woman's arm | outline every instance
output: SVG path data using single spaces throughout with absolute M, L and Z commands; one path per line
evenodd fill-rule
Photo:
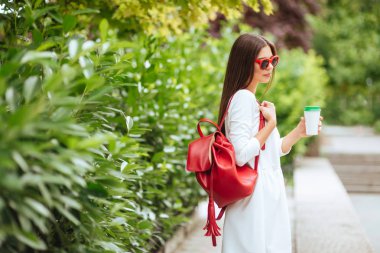
M 283 153 L 288 153 L 285 151 L 289 151 L 294 144 L 298 142 L 301 138 L 305 137 L 309 137 L 306 133 L 306 128 L 305 121 L 304 117 L 301 117 L 300 121 L 296 127 L 287 135 L 283 138 L 282 144 L 281 148 Z M 318 133 L 319 135 L 322 127 L 322 124 L 323 116 L 320 116 L 320 120 L 318 126 Z
M 254 157 L 258 155 L 260 151 L 260 144 L 258 139 L 253 136 L 251 136 L 252 132 L 252 126 L 253 118 L 255 114 L 258 110 L 257 105 L 254 101 L 255 98 L 251 92 L 243 89 L 236 92 L 236 93 L 231 101 L 229 112 L 229 115 L 227 119 L 229 123 L 229 136 L 231 144 L 234 146 L 235 154 L 235 161 L 238 166 L 242 166 Z
M 266 121 L 266 123 L 264 127 L 256 134 L 255 138 L 259 141 L 260 145 L 260 149 L 262 147 L 268 138 L 272 131 L 276 128 L 277 122 L 275 108 L 274 104 L 268 101 L 263 101 L 259 107 L 259 109 L 262 113 Z
M 262 147 L 268 138 L 269 136 L 276 126 L 276 123 L 273 121 L 268 121 L 270 122 L 266 122 L 265 126 L 255 135 L 255 138 L 259 141 L 260 145 L 260 149 Z
M 294 144 L 298 142 L 302 137 L 301 136 L 299 129 L 296 127 L 287 135 L 283 138 L 282 144 L 281 148 L 283 153 L 288 153 Z

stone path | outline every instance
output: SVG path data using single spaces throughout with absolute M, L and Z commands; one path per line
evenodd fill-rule
M 371 245 L 347 193 L 342 183 L 335 172 L 330 162 L 326 158 L 312 157 L 305 157 L 296 162 L 296 169 L 294 174 L 296 217 L 296 252 L 305 253 L 374 253 Z
M 326 126 L 323 130 L 320 151 L 321 155 L 328 158 L 344 185 L 349 195 L 353 205 L 373 247 L 375 252 L 380 253 L 380 135 L 374 133 L 373 128 L 362 126 L 344 127 L 338 126 Z

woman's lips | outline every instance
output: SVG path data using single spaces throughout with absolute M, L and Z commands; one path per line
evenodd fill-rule
M 269 77 L 271 76 L 270 72 L 269 74 L 265 74 L 264 76 Z

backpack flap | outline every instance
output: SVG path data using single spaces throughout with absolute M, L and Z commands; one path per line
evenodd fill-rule
M 200 138 L 189 143 L 188 150 L 187 163 L 186 170 L 190 172 L 204 172 L 210 170 L 212 161 L 211 152 L 211 147 L 215 140 L 215 133 L 211 134 Z

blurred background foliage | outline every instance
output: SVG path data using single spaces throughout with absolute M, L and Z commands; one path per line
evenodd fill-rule
M 337 0 L 339 1 L 324 1 L 324 7 L 318 17 L 309 17 L 310 23 L 314 30 L 314 36 L 312 42 L 315 49 L 325 60 L 324 66 L 327 71 L 330 81 L 326 90 L 328 111 L 326 109 L 326 118 L 332 123 L 346 125 L 360 124 L 374 126 L 380 133 L 380 55 L 378 51 L 380 47 L 380 2 L 371 0 L 357 1 Z
M 262 33 L 277 44 L 281 59 L 272 88 L 262 97 L 263 89 L 258 88 L 258 98 L 275 102 L 280 132 L 282 137 L 297 125 L 305 105 L 317 104 L 322 106 L 323 114 L 333 115 L 343 109 L 337 106 L 334 113 L 325 101 L 327 86 L 333 91 L 338 79 L 330 79 L 334 74 L 331 59 L 341 60 L 339 55 L 323 54 L 323 47 L 318 45 L 318 36 L 323 36 L 325 16 L 315 17 L 310 22 L 316 30 L 315 51 L 312 47 L 308 14 L 314 15 L 328 3 L 316 6 L 302 0 L 298 6 L 284 0 L 266 1 L 225 1 L 221 3 L 213 1 L 100 1 L 17 1 L 7 0 L 0 5 L 0 202 L 0 252 L 155 252 L 169 239 L 178 227 L 185 223 L 200 199 L 206 196 L 195 180 L 194 175 L 185 171 L 188 142 L 197 138 L 196 125 L 201 116 L 216 121 L 226 65 L 232 44 L 239 34 L 245 32 Z M 282 159 L 287 183 L 292 185 L 292 161 L 296 155 L 302 155 L 313 138 L 306 138 L 293 147 L 293 151 Z M 286 21 L 288 30 L 301 19 L 303 24 L 289 37 L 282 36 L 277 27 Z M 325 47 L 333 47 L 335 39 L 331 38 Z M 258 17 L 272 18 L 270 22 L 262 22 Z M 297 40 L 303 34 L 310 34 L 302 40 Z M 277 11 L 283 17 L 275 19 Z M 371 73 L 378 73 L 374 66 Z M 205 126 L 210 132 L 215 129 Z

